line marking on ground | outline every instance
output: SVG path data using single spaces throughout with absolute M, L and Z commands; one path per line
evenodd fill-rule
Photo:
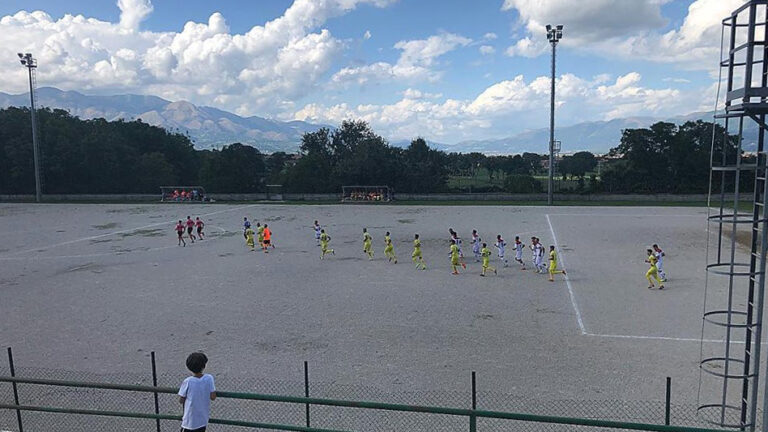
M 89 254 L 71 255 L 45 256 L 0 256 L 0 261 L 12 261 L 35 260 L 69 259 L 98 257 L 116 255 L 126 255 L 134 253 L 144 253 L 160 251 L 180 247 L 177 245 L 166 246 L 146 249 L 142 250 L 122 251 L 115 251 Z M 224 228 L 214 225 L 208 225 L 209 227 L 219 229 L 221 234 L 211 237 L 207 237 L 203 240 L 206 244 L 216 240 L 222 238 L 222 234 L 226 234 L 228 231 Z
M 580 329 L 582 335 L 586 335 L 587 331 L 582 318 L 581 313 L 577 304 L 576 300 L 571 283 L 566 273 L 564 276 L 566 282 L 572 306 L 575 312 Z M 565 261 L 565 257 L 559 251 L 559 247 L 555 232 L 552 225 L 549 214 L 546 214 L 546 217 L 554 243 L 560 257 L 562 265 L 563 270 L 567 271 Z
M 646 214 L 640 215 L 632 213 L 612 213 L 614 214 L 606 213 L 551 213 L 552 216 L 586 216 L 623 217 L 691 217 L 701 217 L 702 215 L 706 215 L 706 212 L 702 212 L 701 214 Z
M 630 339 L 656 340 L 669 341 L 707 343 L 724 343 L 724 340 L 688 338 L 657 336 L 629 335 L 607 334 L 584 333 L 585 336 L 607 338 Z M 743 344 L 745 341 L 730 341 L 733 343 Z
M 103 234 L 76 239 L 55 244 L 16 252 L 0 256 L 0 260 L 27 253 L 47 250 L 53 248 L 80 242 L 92 240 L 105 237 L 134 231 L 163 225 L 168 225 L 169 221 L 165 221 L 132 228 L 121 230 Z M 260 204 L 253 204 L 249 205 L 243 206 L 218 211 L 200 215 L 201 217 L 205 217 L 228 212 L 239 210 L 256 206 Z

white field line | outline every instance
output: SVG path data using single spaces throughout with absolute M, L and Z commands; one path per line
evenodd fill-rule
M 110 236 L 158 226 L 167 225 L 170 223 L 165 221 L 127 229 L 112 232 L 103 234 L 76 239 L 59 243 L 16 252 L 0 256 L 0 259 L 3 259 L 26 253 L 40 251 L 50 249 L 55 247 L 67 245 L 84 241 L 87 241 Z M 259 204 L 252 204 L 250 205 L 242 206 L 200 215 L 202 217 L 210 216 L 257 206 Z
M 644 214 L 640 215 L 631 213 L 616 213 L 612 214 L 606 213 L 551 213 L 552 216 L 588 216 L 592 217 L 596 216 L 611 217 L 677 217 L 697 217 L 707 216 L 704 212 L 700 214 Z
M 587 331 L 582 318 L 581 313 L 577 304 L 576 300 L 571 283 L 566 273 L 564 276 L 567 286 L 572 306 L 575 312 L 580 329 L 582 335 L 586 335 Z M 565 263 L 565 257 L 559 252 L 559 248 L 558 243 L 554 229 L 552 224 L 550 220 L 549 214 L 545 214 L 555 246 L 558 250 L 558 254 L 560 257 L 563 270 L 567 271 Z
M 623 339 L 652 340 L 684 342 L 713 343 L 724 343 L 724 340 L 689 338 L 670 337 L 662 336 L 636 335 L 602 334 L 587 332 L 579 309 L 571 283 L 567 275 L 564 276 L 567 285 L 572 306 L 575 312 L 582 335 L 593 337 Z M 554 243 L 558 250 L 558 254 L 562 262 L 563 269 L 567 271 L 565 264 L 565 257 L 559 250 L 558 243 L 554 229 L 550 219 L 550 214 L 546 214 L 546 217 Z M 591 214 L 552 214 L 552 216 L 594 216 Z M 732 341 L 732 343 L 737 343 L 742 344 L 746 342 L 742 341 Z M 670 216 L 668 215 L 653 215 L 656 216 Z M 688 216 L 686 215 L 677 215 L 680 216 Z
M 167 246 L 147 249 L 143 250 L 127 251 L 116 251 L 99 253 L 75 255 L 42 256 L 0 256 L 0 261 L 42 260 L 65 259 L 87 258 L 117 255 L 124 255 L 136 253 L 145 253 L 176 248 L 180 246 L 177 245 Z M 207 237 L 204 241 L 205 245 L 222 237 L 219 235 L 208 239 Z M 223 233 L 229 232 L 224 228 L 214 225 L 206 225 L 209 227 L 219 229 Z

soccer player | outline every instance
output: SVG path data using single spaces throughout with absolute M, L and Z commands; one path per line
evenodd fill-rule
M 186 243 L 183 238 L 184 230 L 184 225 L 183 225 L 181 220 L 179 220 L 175 227 L 178 237 L 178 244 L 180 247 L 183 243 L 184 248 L 186 245 Z
M 193 233 L 193 229 L 195 224 L 193 220 L 192 220 L 190 216 L 187 216 L 186 224 L 187 234 L 193 244 L 195 240 L 195 237 Z
M 196 217 L 195 226 L 196 224 L 198 238 L 202 240 L 204 237 L 204 233 L 203 231 L 205 223 L 198 217 Z
M 246 243 L 249 247 L 251 251 L 255 251 L 255 246 L 254 233 L 253 229 L 249 226 L 245 231 L 246 241 Z
M 481 276 L 484 277 L 487 270 L 490 270 L 497 274 L 497 271 L 495 267 L 490 266 L 489 261 L 490 261 L 491 251 L 487 248 L 487 244 L 483 242 L 480 253 L 482 257 L 482 269 Z
M 531 258 L 534 269 L 536 269 L 536 273 L 540 273 L 541 272 L 538 264 L 537 256 L 536 241 L 536 237 L 532 235 L 531 239 L 531 243 L 529 247 L 530 248 L 532 253 Z
M 419 234 L 415 234 L 414 239 L 414 249 L 412 255 L 412 260 L 415 264 L 418 270 L 420 266 L 422 270 L 426 270 L 426 265 L 422 255 L 421 247 L 421 243 L 419 238 Z
M 321 246 L 321 242 L 320 238 L 322 233 L 322 228 L 318 221 L 316 219 L 314 222 L 315 239 L 316 237 L 317 246 Z
M 522 259 L 525 246 L 520 240 L 519 236 L 515 236 L 515 242 L 513 247 L 515 250 L 515 261 L 521 265 L 521 270 L 526 270 L 526 268 L 523 259 Z
M 390 262 L 397 263 L 397 259 L 394 251 L 394 247 L 390 236 L 390 232 L 387 231 L 385 235 L 385 247 L 384 251 L 385 257 L 387 257 Z
M 261 226 L 260 222 L 256 222 L 256 229 L 258 244 L 260 248 L 263 248 L 264 234 L 264 227 Z
M 451 243 L 450 248 L 451 266 L 453 275 L 457 275 L 459 274 L 458 270 L 458 266 L 461 265 L 460 260 L 460 250 L 456 243 L 455 239 L 451 239 L 450 242 Z
M 536 237 L 536 242 L 538 253 L 538 258 L 537 256 L 538 264 L 538 269 L 539 267 L 541 273 L 545 273 L 547 269 L 547 265 L 544 261 L 545 252 L 545 248 L 538 237 Z
M 372 260 L 374 256 L 374 252 L 372 246 L 372 239 L 371 235 L 367 232 L 367 228 L 363 228 L 363 252 L 368 255 L 369 260 Z
M 667 282 L 666 274 L 663 269 L 663 258 L 665 254 L 661 248 L 655 243 L 652 247 L 654 252 L 654 256 L 655 256 L 657 260 L 656 265 L 658 272 L 662 282 Z
M 551 244 L 550 248 L 549 259 L 549 281 L 554 283 L 554 274 L 561 274 L 566 275 L 566 270 L 557 270 L 557 254 L 555 250 L 555 246 Z
M 461 240 L 458 235 L 456 231 L 449 227 L 449 231 L 451 238 L 450 238 L 454 243 L 457 247 L 459 256 L 459 261 L 461 266 L 465 269 L 466 269 L 466 265 L 463 259 L 464 257 L 463 252 L 461 249 Z
M 498 252 L 498 256 L 500 260 L 504 262 L 504 267 L 508 267 L 508 261 L 505 257 L 505 251 L 506 243 L 503 239 L 501 235 L 499 235 L 501 234 L 497 235 L 497 242 L 493 245 L 497 248 Z
M 652 278 L 656 279 L 659 284 L 659 291 L 664 289 L 663 281 L 659 278 L 657 265 L 657 258 L 652 249 L 647 249 L 648 258 L 644 261 L 650 264 L 650 268 L 646 273 L 646 278 L 649 283 L 648 289 L 652 289 L 655 288 Z
M 320 259 L 324 259 L 324 256 L 329 253 L 335 255 L 335 251 L 333 249 L 329 249 L 328 247 L 331 237 L 326 233 L 324 229 L 321 229 L 320 234 L 320 238 L 321 254 Z
M 481 246 L 480 244 L 481 240 L 477 232 L 477 230 L 473 230 L 472 233 L 472 239 L 471 241 L 473 252 L 476 262 L 480 262 L 481 252 Z
M 244 239 L 248 240 L 247 239 L 247 235 L 246 232 L 250 227 L 251 229 L 251 224 L 247 217 L 244 217 L 243 228 Z
M 274 247 L 271 240 L 272 236 L 272 233 L 267 224 L 265 224 L 262 231 L 262 245 L 264 253 L 268 253 L 268 249 L 270 246 Z

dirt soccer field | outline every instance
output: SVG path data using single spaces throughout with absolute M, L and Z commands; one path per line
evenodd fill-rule
M 184 358 L 194 350 L 206 351 L 221 390 L 243 390 L 266 393 L 284 391 L 274 382 L 302 392 L 303 360 L 309 361 L 313 382 L 418 396 L 412 402 L 454 405 L 467 401 L 470 371 L 477 371 L 479 390 L 500 395 L 505 402 L 486 401 L 484 409 L 514 409 L 507 400 L 576 401 L 663 401 L 665 377 L 673 377 L 675 403 L 694 403 L 696 398 L 705 278 L 706 208 L 570 207 L 458 207 L 266 205 L 65 205 L 0 204 L 0 345 L 13 347 L 20 370 L 50 377 L 132 377 L 148 375 L 149 351 L 156 351 L 164 385 L 175 386 L 184 373 Z M 498 233 L 508 242 L 507 257 L 516 234 L 528 245 L 534 234 L 547 246 L 556 243 L 568 275 L 550 283 L 544 275 L 522 270 L 513 262 L 503 269 L 491 244 Z M 667 291 L 646 290 L 645 247 L 657 242 L 666 250 Z M 248 251 L 242 236 L 242 217 L 270 224 L 276 248 L 268 254 Z M 499 267 L 499 274 L 481 278 L 469 244 L 471 229 L 477 229 L 494 254 L 492 265 Z M 178 248 L 173 224 L 188 215 L 205 220 L 207 239 Z M 461 235 L 469 268 L 457 277 L 450 274 L 447 239 L 450 226 Z M 316 218 L 329 232 L 336 255 L 320 261 L 312 224 Z M 410 261 L 413 233 L 420 233 L 428 271 L 417 271 Z M 391 230 L 399 263 L 389 264 L 382 253 L 384 232 Z M 362 227 L 372 232 L 376 257 L 370 262 L 362 253 Z M 8 401 L 9 386 L 0 384 L 0 400 Z M 351 390 L 344 398 L 365 398 Z M 7 370 L 6 359 L 0 359 L 0 370 Z M 444 394 L 460 395 L 453 399 L 439 399 Z M 6 412 L 1 419 L 16 420 Z

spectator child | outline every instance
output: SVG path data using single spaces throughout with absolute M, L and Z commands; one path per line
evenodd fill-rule
M 205 432 L 207 427 L 210 415 L 210 402 L 216 399 L 216 394 L 213 375 L 202 373 L 205 368 L 208 360 L 204 353 L 196 352 L 189 355 L 186 361 L 187 368 L 192 372 L 192 376 L 186 378 L 182 383 L 178 394 L 180 403 L 183 405 L 183 415 L 182 419 L 181 432 Z

